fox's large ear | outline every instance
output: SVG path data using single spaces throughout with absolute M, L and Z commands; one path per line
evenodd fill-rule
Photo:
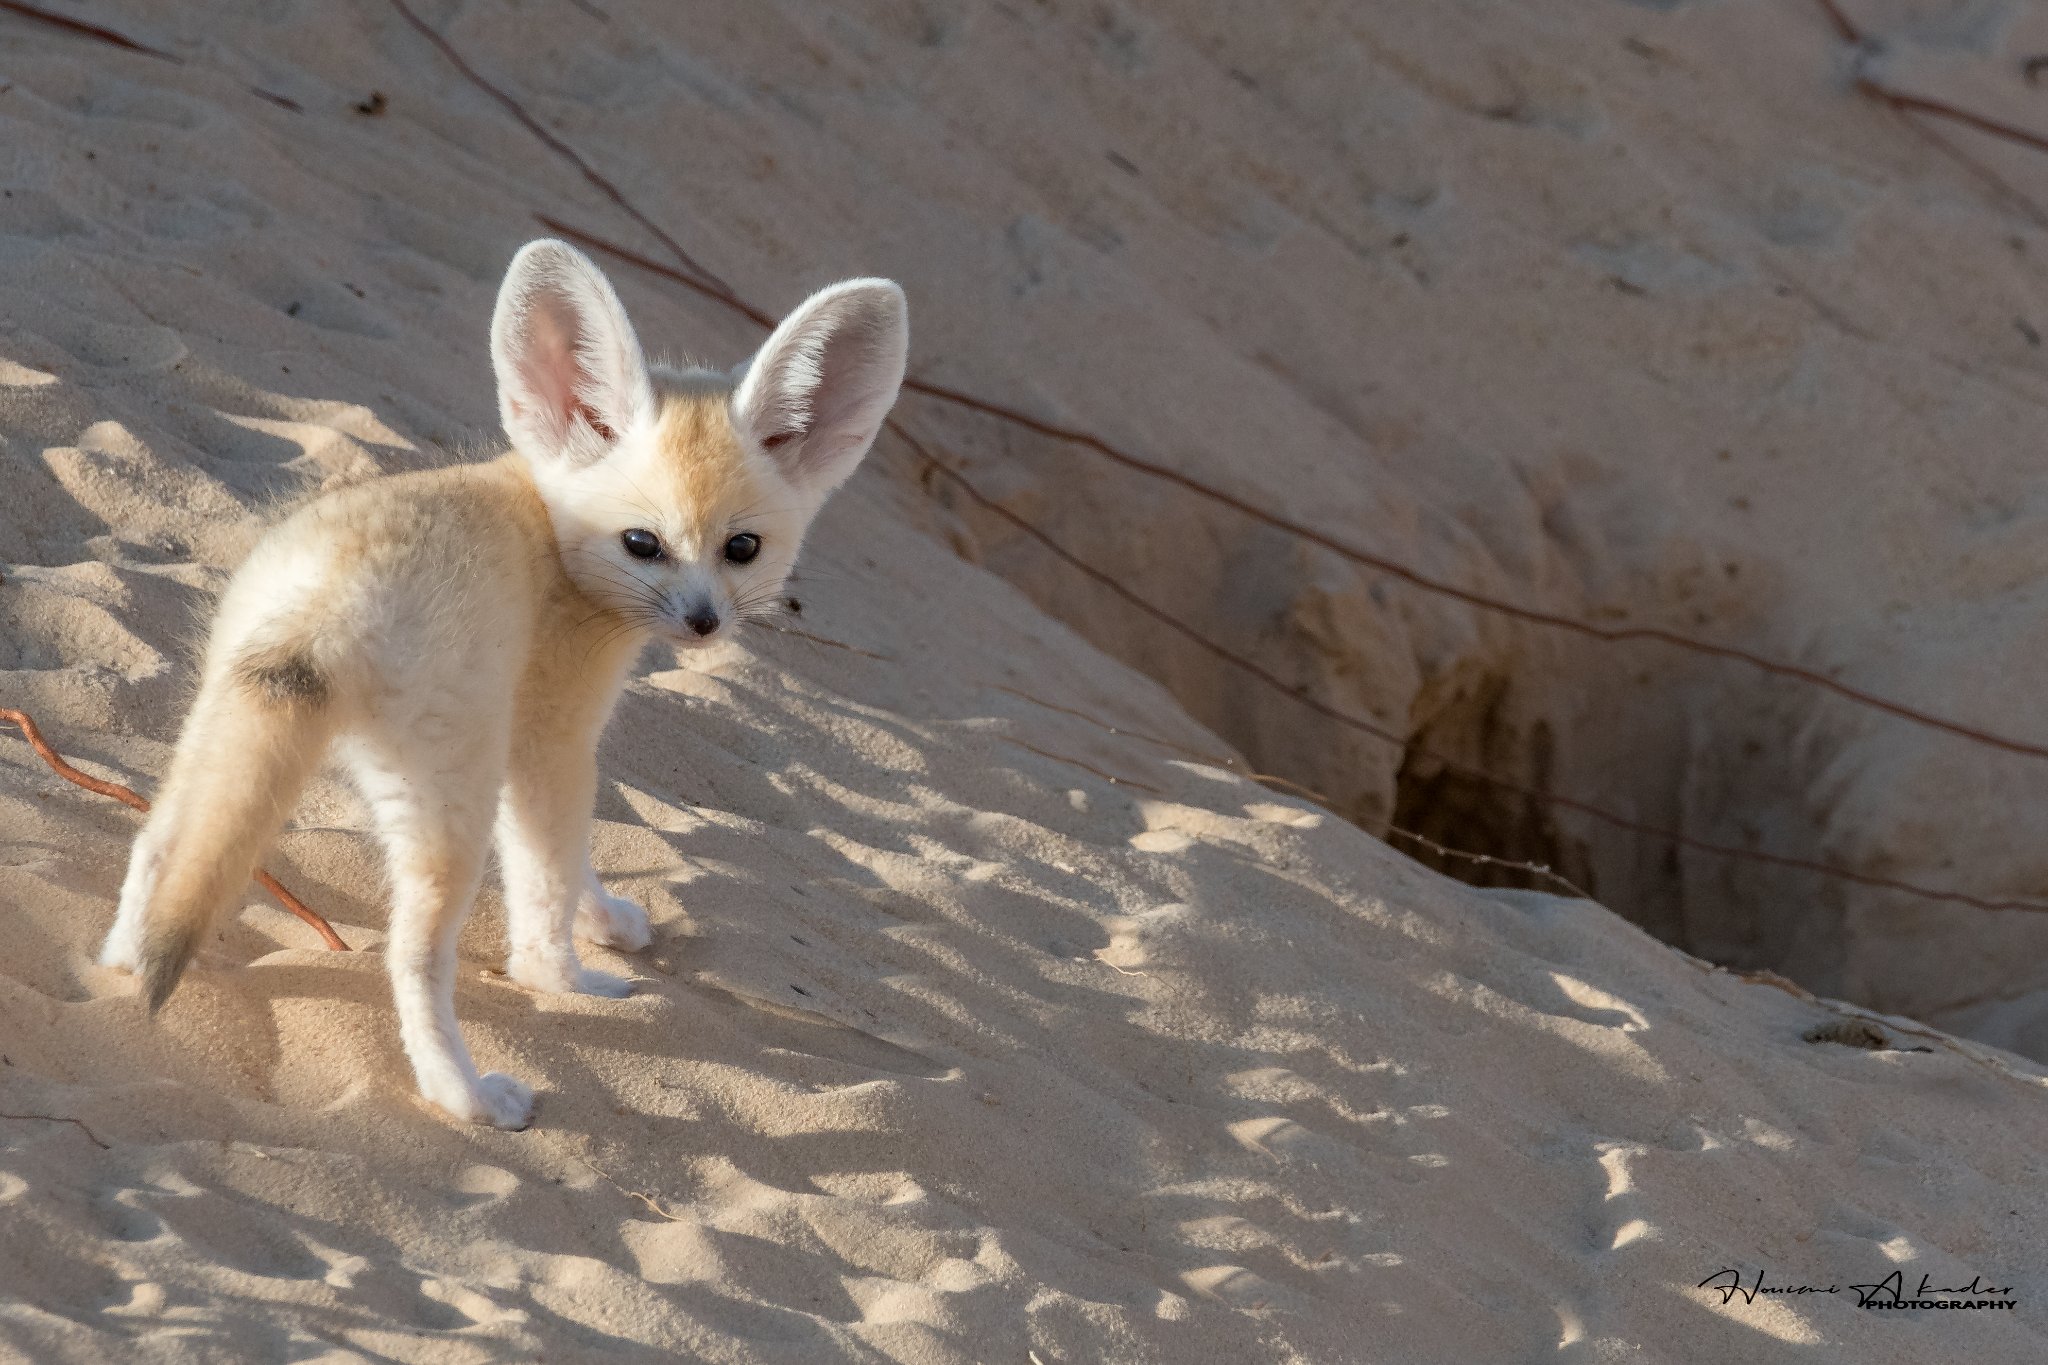
M 792 483 L 821 497 L 847 479 L 869 448 L 895 399 L 904 375 L 908 347 L 907 306 L 902 289 L 891 281 L 870 278 L 844 281 L 817 292 L 791 313 L 750 360 L 737 369 L 732 409 L 736 425 L 775 460 Z
M 652 413 L 653 397 L 642 353 L 630 323 L 609 282 L 585 256 L 559 240 L 543 239 L 526 244 L 514 257 L 498 296 L 490 333 L 503 427 L 515 446 L 532 457 L 579 466 L 604 457 L 622 431 Z

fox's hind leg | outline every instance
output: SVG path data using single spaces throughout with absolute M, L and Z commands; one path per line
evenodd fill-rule
M 139 970 L 142 960 L 142 947 L 148 908 L 161 872 L 163 856 L 173 812 L 160 810 L 144 825 L 132 848 L 114 923 L 98 960 L 104 965 L 132 972 Z
M 582 966 L 572 936 L 595 883 L 588 864 L 589 828 L 596 787 L 596 766 L 592 743 L 567 726 L 554 732 L 523 731 L 515 743 L 511 772 L 504 786 L 498 815 L 497 838 L 505 889 L 511 950 L 506 972 L 515 980 L 539 990 L 621 997 L 632 991 L 630 980 Z M 639 942 L 619 946 L 645 946 L 645 916 L 641 911 Z M 621 900 L 620 905 L 637 912 L 639 908 Z
M 504 1074 L 479 1075 L 459 1028 L 453 1006 L 458 932 L 472 905 L 486 855 L 491 816 L 504 770 L 503 750 L 490 743 L 488 725 L 456 738 L 453 719 L 432 728 L 447 734 L 407 736 L 404 742 L 368 742 L 352 747 L 351 766 L 370 805 L 388 855 L 394 902 L 386 952 L 403 1043 L 423 1096 L 458 1117 L 502 1128 L 523 1128 L 531 1118 L 531 1088 Z
M 263 849 L 271 842 L 326 748 L 337 718 L 329 681 L 308 645 L 220 644 L 186 722 L 154 807 L 134 844 L 115 921 L 101 952 L 101 963 L 140 975 L 148 1008 L 154 1013 L 175 988 L 187 963 L 221 917 L 244 895 L 247 879 Z
M 608 892 L 585 855 L 585 885 L 575 917 L 575 933 L 590 941 L 622 951 L 632 952 L 647 947 L 653 938 L 647 911 L 635 901 Z

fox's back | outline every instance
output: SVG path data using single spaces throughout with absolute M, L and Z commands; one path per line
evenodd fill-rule
M 545 509 L 517 458 L 382 477 L 316 497 L 265 533 L 237 572 L 221 602 L 208 652 L 209 672 L 254 654 L 290 650 L 345 692 L 398 692 L 436 685 L 447 672 L 490 668 L 516 672 L 534 634 L 537 616 L 562 577 Z

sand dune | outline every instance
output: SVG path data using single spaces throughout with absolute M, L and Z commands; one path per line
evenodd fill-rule
M 591 956 L 640 980 L 625 1001 L 533 995 L 505 982 L 494 891 L 467 929 L 459 1004 L 480 1062 L 536 1083 L 538 1124 L 517 1135 L 457 1126 L 412 1097 L 378 956 L 385 911 L 363 813 L 338 781 L 317 782 L 269 863 L 360 951 L 334 954 L 257 892 L 153 1024 L 123 981 L 88 965 L 111 917 L 134 814 L 62 782 L 0 730 L 0 1348 L 26 1360 L 885 1360 L 930 1361 L 2030 1360 L 2046 1355 L 2048 1074 L 2028 1061 L 1715 972 L 1587 901 L 1458 886 L 1319 807 L 1250 780 L 1246 761 L 1167 692 L 1044 611 L 1062 591 L 1020 570 L 1026 592 L 959 555 L 1008 556 L 980 518 L 932 500 L 913 452 L 892 438 L 823 517 L 796 590 L 801 616 L 706 661 L 649 652 L 604 744 L 597 866 L 655 912 L 648 954 Z M 497 277 L 542 210 L 657 256 L 661 242 L 465 77 L 391 5 L 283 3 L 237 19 L 132 3 L 95 15 L 179 63 L 0 16 L 0 702 L 25 709 L 82 766 L 148 790 L 164 767 L 189 682 L 189 640 L 260 516 L 323 485 L 454 457 L 492 438 L 485 326 Z M 1113 72 L 1169 20 L 1141 13 L 963 19 L 937 6 L 668 9 L 549 1 L 515 10 L 419 8 L 660 226 L 770 309 L 829 277 L 878 270 L 910 281 L 918 370 L 939 379 L 1002 378 L 1011 398 L 1148 396 L 1135 429 L 1213 426 L 1208 441 L 1314 425 L 1314 395 L 1237 414 L 1212 368 L 1173 374 L 1146 346 L 1180 309 L 1127 313 L 1138 286 L 1098 275 L 1012 165 L 1057 179 L 1053 143 L 1113 114 L 1040 109 L 957 25 L 1016 23 L 1033 62 L 1072 48 Z M 981 434 L 972 455 L 1007 500 L 1152 575 L 1210 583 L 1194 528 L 1141 499 L 1074 510 Z M 730 360 L 757 335 L 726 308 L 622 266 L 613 272 L 650 348 Z M 1369 493 L 1335 476 L 1318 487 L 1454 566 L 1491 562 L 1410 484 Z M 1845 1288 L 1897 1273 L 1911 1285 L 2013 1285 L 2014 1311 L 1875 1313 Z M 1697 1286 L 1722 1268 L 1843 1292 L 1746 1303 Z M 1218 203 L 1181 260 L 1274 228 L 1244 204 Z M 1465 622 L 1419 618 L 1392 671 L 1464 647 Z M 1261 482 L 1291 490 L 1325 453 L 1272 441 Z M 984 91 L 982 126 L 930 114 L 957 83 Z M 962 420 L 907 406 L 912 433 L 951 444 Z M 1108 148 L 1151 171 L 1183 143 Z M 1580 94 L 1546 87 L 1543 117 L 1571 122 Z

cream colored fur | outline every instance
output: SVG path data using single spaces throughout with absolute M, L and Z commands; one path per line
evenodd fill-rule
M 202 663 L 200 689 L 151 817 L 138 837 L 102 962 L 138 973 L 152 1011 L 169 996 L 194 950 L 237 898 L 322 756 L 336 754 L 364 793 L 388 858 L 393 895 L 387 954 L 404 1046 L 424 1096 L 461 1118 L 515 1129 L 530 1121 L 532 1091 L 509 1075 L 478 1075 L 454 1015 L 455 943 L 495 837 L 507 896 L 510 977 L 534 989 L 624 996 L 631 982 L 581 965 L 573 936 L 630 951 L 651 941 L 645 910 L 602 889 L 588 859 L 598 740 L 631 664 L 651 636 L 696 648 L 774 610 L 811 518 L 869 448 L 903 377 L 907 332 L 902 291 L 885 280 L 852 280 L 813 295 L 735 375 L 649 369 L 611 286 L 583 256 L 559 242 L 538 241 L 517 254 L 499 296 L 491 340 L 510 452 L 494 461 L 381 479 L 318 498 L 267 533 L 235 576 L 221 603 Z M 645 559 L 628 549 L 626 532 L 652 534 L 661 554 Z M 755 558 L 738 564 L 727 551 L 741 533 L 759 538 Z

